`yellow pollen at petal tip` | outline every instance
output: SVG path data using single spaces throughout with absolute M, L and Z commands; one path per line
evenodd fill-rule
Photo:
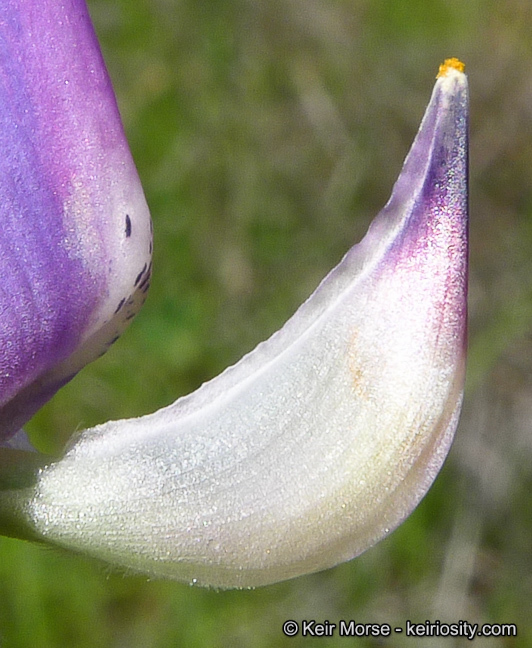
M 465 69 L 465 64 L 455 57 L 446 59 L 439 67 L 439 70 L 436 78 L 445 77 L 451 69 L 453 69 L 463 73 Z

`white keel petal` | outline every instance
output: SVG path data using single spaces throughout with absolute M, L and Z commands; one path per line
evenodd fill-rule
M 113 422 L 85 431 L 61 460 L 42 469 L 30 507 L 31 522 L 47 540 L 134 570 L 217 587 L 258 586 L 326 568 L 359 554 L 397 526 L 414 508 L 432 483 L 449 449 L 458 419 L 463 390 L 467 268 L 467 87 L 463 72 L 452 67 L 438 80 L 421 128 L 390 201 L 360 244 L 354 247 L 280 332 L 195 393 L 154 414 L 137 419 Z

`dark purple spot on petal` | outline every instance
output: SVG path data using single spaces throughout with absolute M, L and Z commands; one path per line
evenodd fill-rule
M 138 286 L 139 289 L 144 291 L 145 292 L 149 286 L 150 279 L 151 277 L 152 263 L 150 262 L 149 266 L 148 266 L 144 277 Z M 148 284 L 148 286 L 145 285 Z
M 131 235 L 132 229 L 132 225 L 131 221 L 130 216 L 126 214 L 126 220 L 125 233 L 127 238 L 129 238 Z
M 137 276 L 134 283 L 134 286 L 137 286 L 147 269 L 147 264 L 144 264 L 144 266 L 141 271 Z
M 115 311 L 115 314 L 118 313 L 123 306 L 125 302 L 125 298 L 122 298 L 117 307 Z

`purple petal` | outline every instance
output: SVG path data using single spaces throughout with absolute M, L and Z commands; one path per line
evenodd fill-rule
M 150 277 L 151 238 L 149 212 L 126 141 L 112 89 L 84 1 L 80 0 L 6 0 L 0 4 L 0 233 L 0 440 L 15 432 L 28 418 L 85 364 L 104 352 L 128 323 L 143 302 Z

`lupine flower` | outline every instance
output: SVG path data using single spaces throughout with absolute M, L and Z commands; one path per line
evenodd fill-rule
M 461 62 L 451 58 L 442 66 L 426 114 L 391 197 L 360 244 L 354 246 L 280 331 L 196 392 L 149 416 L 108 423 L 83 432 L 59 460 L 3 449 L 5 479 L 0 474 L 0 525 L 11 534 L 38 538 L 139 572 L 220 587 L 260 585 L 323 569 L 352 558 L 388 534 L 415 508 L 430 486 L 447 455 L 457 423 L 462 398 L 465 360 L 467 269 L 467 85 Z M 118 312 L 148 275 L 148 217 L 125 144 L 108 81 L 84 10 L 76 0 L 65 8 L 43 1 L 6 4 L 2 25 L 6 35 L 2 43 L 4 95 L 2 145 L 10 161 L 3 162 L 1 183 L 9 234 L 0 239 L 4 275 L 10 287 L 2 306 L 10 318 L 0 331 L 10 350 L 2 359 L 3 373 L 18 376 L 9 384 L 10 401 L 19 403 L 5 429 L 13 430 L 35 409 L 37 386 L 52 384 L 45 396 L 80 366 L 66 358 L 89 356 L 75 346 L 100 351 L 110 338 L 93 332 Z M 33 351 L 20 344 L 27 336 L 28 318 L 36 323 L 29 330 Z M 45 82 L 37 77 L 37 59 L 43 63 Z M 135 252 L 127 249 L 134 235 L 138 237 Z M 19 225 L 18 214 L 23 212 L 26 230 Z M 22 369 L 35 357 L 31 373 Z M 43 38 L 34 36 L 43 21 Z M 21 293 L 23 307 L 13 297 Z

